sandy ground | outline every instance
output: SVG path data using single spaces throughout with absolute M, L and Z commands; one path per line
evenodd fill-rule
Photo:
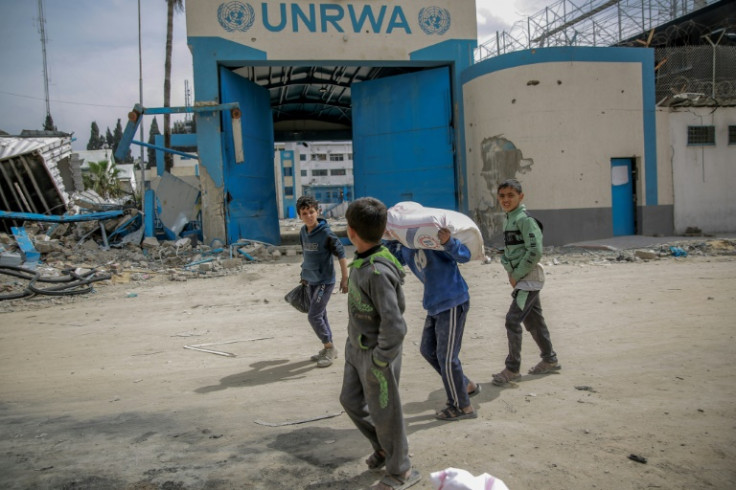
M 363 464 L 371 449 L 343 412 L 338 400 L 343 368 L 342 355 L 330 368 L 318 369 L 308 358 L 320 348 L 304 316 L 283 302 L 283 295 L 298 280 L 299 263 L 252 264 L 223 277 L 172 282 L 163 273 L 146 281 L 96 285 L 96 293 L 61 299 L 38 298 L 15 301 L 0 308 L 0 487 L 6 489 L 353 489 L 366 487 L 381 477 Z M 736 255 L 672 257 L 636 262 L 602 260 L 597 254 L 546 257 L 548 281 L 541 299 L 563 370 L 556 375 L 525 376 L 513 387 L 499 388 L 491 385 L 492 373 L 501 370 L 506 352 L 504 317 L 511 293 L 499 262 L 463 264 L 462 271 L 471 288 L 471 305 L 461 357 L 468 377 L 482 384 L 482 393 L 472 400 L 479 413 L 478 419 L 447 423 L 432 418 L 445 399 L 439 378 L 417 352 L 424 315 L 419 282 L 409 275 L 406 282 L 408 335 L 404 351 L 402 395 L 413 463 L 424 475 L 416 489 L 430 489 L 429 473 L 451 467 L 501 477 L 511 490 L 551 488 L 650 489 L 734 488 L 736 484 L 736 342 Z M 334 295 L 328 310 L 338 344 L 345 342 L 346 296 Z M 526 333 L 523 373 L 537 361 L 536 346 Z M 192 349 L 187 346 L 226 352 L 230 357 Z M 631 454 L 646 458 L 646 464 L 629 459 Z

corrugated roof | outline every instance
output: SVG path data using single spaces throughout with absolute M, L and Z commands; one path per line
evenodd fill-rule
M 0 136 L 0 160 L 8 159 L 17 156 L 39 151 L 43 154 L 45 159 L 50 158 L 54 158 L 58 159 L 63 158 L 71 153 L 71 137 L 50 137 L 38 138 L 36 137 L 28 138 Z

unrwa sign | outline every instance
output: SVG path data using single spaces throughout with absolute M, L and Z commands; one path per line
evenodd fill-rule
M 208 52 L 215 53 L 225 49 L 235 57 L 241 57 L 230 50 L 234 46 L 218 45 L 216 39 L 222 39 L 257 50 L 268 60 L 411 60 L 411 54 L 433 45 L 449 41 L 476 42 L 476 23 L 475 2 L 470 0 L 410 0 L 378 1 L 374 0 L 330 1 L 307 0 L 279 1 L 262 0 L 258 2 L 243 0 L 186 0 L 187 30 L 189 40 L 202 38 L 198 45 Z
M 303 6 L 295 3 L 280 3 L 276 5 L 265 3 L 260 3 L 260 21 L 265 29 L 272 32 L 281 32 L 285 30 L 296 33 L 302 30 L 313 33 L 317 32 L 326 33 L 331 31 L 339 33 L 350 32 L 359 33 L 392 34 L 396 29 L 412 35 L 412 27 L 401 5 L 386 6 L 365 5 L 361 7 L 350 4 L 346 5 L 333 3 L 311 3 Z M 218 20 L 223 29 L 229 32 L 236 31 L 248 31 L 256 21 L 256 11 L 250 3 L 231 1 L 220 5 L 217 12 Z M 449 30 L 451 23 L 451 13 L 446 9 L 435 6 L 421 8 L 414 24 L 427 35 L 443 35 Z

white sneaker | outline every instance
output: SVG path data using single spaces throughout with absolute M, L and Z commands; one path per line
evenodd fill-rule
M 317 354 L 311 356 L 311 361 L 315 361 L 316 362 L 325 355 L 326 349 L 322 348 Z
M 331 348 L 321 349 L 317 362 L 317 367 L 326 367 L 330 366 L 333 362 L 333 360 L 337 358 L 337 350 L 333 347 Z

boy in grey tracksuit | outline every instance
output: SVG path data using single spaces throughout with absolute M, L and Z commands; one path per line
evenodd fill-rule
M 403 316 L 405 302 L 402 286 L 404 273 L 398 261 L 381 243 L 386 221 L 386 206 L 374 198 L 361 198 L 350 204 L 346 213 L 348 236 L 356 248 L 356 258 L 349 264 L 348 299 L 348 333 L 345 352 L 344 375 L 340 401 L 349 417 L 370 442 L 375 452 L 365 461 L 372 470 L 385 465 L 387 474 L 376 488 L 391 488 L 415 483 L 420 478 L 418 472 L 412 470 L 408 452 L 408 444 L 398 386 L 400 377 L 402 345 L 407 329 Z

